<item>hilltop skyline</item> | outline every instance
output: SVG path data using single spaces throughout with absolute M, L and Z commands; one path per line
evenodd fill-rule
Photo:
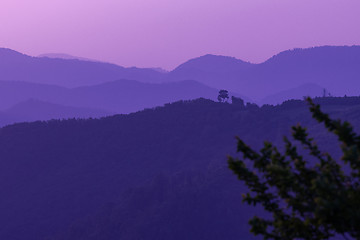
M 360 4 L 358 0 L 339 1 L 331 0 L 308 1 L 264 0 L 225 1 L 215 0 L 209 1 L 199 0 L 195 1 L 133 0 L 117 1 L 113 0 L 99 1 L 59 1 L 34 0 L 30 2 L 21 0 L 3 0 L 0 4 L 0 46 L 14 49 L 32 56 L 48 53 L 64 53 L 116 64 L 127 67 L 159 67 L 170 70 L 186 60 L 207 54 L 231 56 L 254 63 L 262 62 L 279 52 L 289 49 L 329 45 L 360 45 L 360 31 L 354 31 L 360 21 L 358 11 Z
M 131 66 L 118 64 L 119 63 L 104 60 L 96 59 L 90 59 L 83 56 L 76 56 L 70 53 L 60 52 L 50 52 L 42 53 L 37 55 L 33 55 L 23 52 L 18 49 L 14 49 L 2 46 L 0 46 L 0 50 L 29 57 L 38 58 L 60 59 L 67 60 L 77 60 L 84 61 L 101 63 L 110 64 L 125 68 L 130 68 L 147 69 L 162 73 L 168 73 L 175 70 L 185 63 L 189 61 L 210 56 L 211 57 L 215 57 L 231 59 L 237 61 L 249 64 L 256 65 L 265 63 L 281 54 L 286 53 L 302 50 L 317 49 L 329 47 L 333 48 L 344 47 L 346 48 L 351 47 L 360 47 L 360 44 L 355 44 L 351 45 L 325 45 L 313 46 L 301 48 L 296 47 L 282 50 L 283 51 L 276 52 L 272 55 L 264 58 L 264 60 L 257 62 L 253 62 L 243 58 L 230 55 L 217 54 L 207 53 L 200 55 L 191 57 L 175 65 L 171 69 L 167 69 L 160 66 L 155 66 L 151 67 L 141 66 L 136 64 Z
M 261 64 L 254 64 L 231 57 L 215 55 L 206 55 L 188 60 L 169 72 L 143 68 L 126 68 L 112 64 L 95 61 L 74 60 L 72 56 L 60 55 L 61 60 L 45 57 L 31 57 L 9 49 L 0 49 L 0 72 L 4 72 L 1 81 L 26 82 L 36 84 L 33 86 L 27 85 L 30 89 L 38 88 L 40 84 L 73 88 L 96 85 L 102 89 L 99 97 L 110 100 L 108 90 L 118 96 L 119 90 L 114 91 L 113 86 L 104 90 L 102 86 L 120 80 L 138 85 L 134 90 L 130 84 L 119 88 L 125 90 L 124 95 L 129 96 L 138 93 L 139 84 L 149 90 L 156 84 L 168 88 L 167 84 L 190 80 L 203 86 L 212 88 L 213 93 L 205 95 L 210 99 L 216 96 L 216 89 L 226 89 L 243 98 L 260 104 L 279 103 L 292 98 L 300 99 L 304 96 L 323 96 L 323 88 L 333 96 L 358 96 L 360 91 L 358 81 L 360 74 L 359 68 L 360 58 L 360 46 L 325 46 L 313 48 L 288 50 L 277 54 Z M 188 86 L 186 89 L 175 91 L 181 95 L 180 100 L 195 86 Z M 38 99 L 40 92 L 34 92 L 28 97 Z M 119 99 L 113 99 L 109 102 L 118 106 Z M 91 105 L 81 105 L 75 107 L 94 107 Z M 54 96 L 45 90 L 45 96 Z M 203 97 L 205 96 L 196 94 L 191 97 Z M 167 103 L 160 100 L 157 104 Z M 8 89 L 4 91 L 5 95 L 9 93 Z M 19 92 L 15 92 L 15 96 L 20 96 Z M 163 93 L 170 91 L 164 89 Z M 8 100 L 2 100 L 5 104 Z M 62 101 L 56 103 L 65 104 Z M 39 100 L 50 100 L 41 98 Z M 142 110 L 137 108 L 131 110 Z M 130 106 L 133 101 L 129 101 Z M 91 103 L 96 105 L 96 101 Z

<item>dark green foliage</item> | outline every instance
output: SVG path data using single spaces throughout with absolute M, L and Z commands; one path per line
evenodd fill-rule
M 360 236 L 360 136 L 355 133 L 350 123 L 331 119 L 328 114 L 323 113 L 318 105 L 309 98 L 307 98 L 314 119 L 325 125 L 326 129 L 336 135 L 341 145 L 342 155 L 341 160 L 337 160 L 328 154 L 321 151 L 313 138 L 309 137 L 307 129 L 299 125 L 292 127 L 293 137 L 310 155 L 299 154 L 298 148 L 288 138 L 284 137 L 285 149 L 283 154 L 270 142 L 265 142 L 264 147 L 259 151 L 255 151 L 238 137 L 237 151 L 242 153 L 244 159 L 229 157 L 228 161 L 230 169 L 246 184 L 251 193 L 243 194 L 243 201 L 251 205 L 262 205 L 267 212 L 271 213 L 271 217 L 265 218 L 255 217 L 249 221 L 252 228 L 251 231 L 256 235 L 261 235 L 266 239 L 327 239 L 340 234 L 346 239 L 354 238 L 359 240 Z M 248 166 L 251 161 L 252 166 Z

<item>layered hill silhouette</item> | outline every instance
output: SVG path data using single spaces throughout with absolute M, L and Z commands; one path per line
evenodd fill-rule
M 260 102 L 264 104 L 271 104 L 273 105 L 280 104 L 287 100 L 296 99 L 304 99 L 304 97 L 311 97 L 328 96 L 332 94 L 327 90 L 327 89 L 316 84 L 308 83 L 307 84 L 299 85 L 301 86 L 282 91 L 272 95 L 270 95 L 261 100 Z
M 31 57 L 9 49 L 0 48 L 0 71 L 1 73 L 0 80 L 5 81 L 21 81 L 37 83 L 50 84 L 68 87 L 77 87 L 81 86 L 99 84 L 120 79 L 137 80 L 147 82 L 159 82 L 163 74 L 158 71 L 150 69 L 130 68 L 126 68 L 113 64 L 91 61 L 84 61 L 77 59 L 67 59 L 43 57 Z
M 358 66 L 360 65 L 360 46 L 325 46 L 305 49 L 297 49 L 285 51 L 276 55 L 264 62 L 259 64 L 252 64 L 233 58 L 212 55 L 208 55 L 191 60 L 181 65 L 169 74 L 171 79 L 176 80 L 186 78 L 195 80 L 216 88 L 221 88 L 230 89 L 235 92 L 241 93 L 251 98 L 259 101 L 270 95 L 277 94 L 281 92 L 300 87 L 305 84 L 311 83 L 321 86 L 333 94 L 341 96 L 348 95 L 360 96 L 360 70 Z M 301 96 L 308 95 L 308 91 L 303 91 Z M 314 93 L 314 88 L 309 91 Z M 317 96 L 321 96 L 321 91 Z
M 314 84 L 326 89 L 335 96 L 353 95 L 358 96 L 360 92 L 360 86 L 359 82 L 360 76 L 360 46 L 324 46 L 311 48 L 290 50 L 282 52 L 259 64 L 253 64 L 229 57 L 211 55 L 207 55 L 187 61 L 172 71 L 168 72 L 155 69 L 127 68 L 108 63 L 85 61 L 77 59 L 64 59 L 44 57 L 30 57 L 8 49 L 0 49 L 0 69 L 1 75 L 0 80 L 7 81 L 19 81 L 32 82 L 70 87 L 78 87 L 99 84 L 122 79 L 135 80 L 150 83 L 167 83 L 176 81 L 189 80 L 197 81 L 203 84 L 216 89 L 225 89 L 248 97 L 260 103 L 269 95 L 278 95 L 282 92 L 298 89 L 297 94 L 303 96 L 318 91 L 316 87 L 312 89 L 301 87 L 305 84 Z M 318 96 L 323 94 L 319 91 Z
M 34 99 L 53 104 L 71 107 L 90 109 L 89 113 L 94 112 L 88 116 L 100 116 L 99 112 L 110 113 L 127 113 L 139 111 L 147 108 L 151 108 L 164 105 L 164 104 L 181 100 L 189 100 L 201 97 L 211 99 L 216 99 L 218 94 L 218 90 L 206 86 L 195 81 L 182 81 L 159 84 L 145 83 L 132 80 L 118 80 L 96 85 L 73 88 L 69 88 L 43 84 L 25 82 L 7 81 L 0 81 L 0 111 L 8 109 L 21 102 L 25 102 L 30 99 Z M 82 116 L 87 116 L 81 114 L 82 110 L 79 110 L 79 114 L 73 111 L 64 111 L 64 115 L 59 115 L 60 118 L 72 117 L 68 113 L 73 112 L 75 117 Z M 22 110 L 38 112 L 37 104 L 32 104 Z M 41 118 L 33 120 L 47 120 L 47 118 Z
M 85 119 L 86 118 L 98 118 L 106 116 L 112 115 L 112 113 L 97 109 L 75 107 L 65 106 L 42 101 L 35 99 L 29 99 L 29 100 L 22 102 L 16 104 L 10 108 L 0 111 L 0 127 L 11 124 L 15 123 L 24 122 L 28 122 L 42 120 L 60 119 L 79 118 Z
M 209 54 L 198 58 L 192 59 L 182 64 L 176 68 L 167 75 L 170 80 L 175 80 L 190 79 L 195 80 L 210 86 L 215 86 L 220 89 L 224 88 L 227 89 L 231 89 L 236 86 L 236 89 L 241 89 L 243 75 L 255 65 L 232 57 L 218 56 Z
M 306 104 L 302 101 L 288 101 L 277 107 L 266 105 L 260 108 L 250 104 L 245 107 L 240 101 L 233 104 L 219 103 L 203 99 L 183 101 L 127 115 L 118 115 L 101 119 L 52 121 L 17 124 L 0 128 L 0 187 L 1 191 L 0 238 L 37 240 L 46 239 L 78 240 L 83 239 L 175 239 L 255 239 L 250 235 L 247 223 L 250 216 L 265 214 L 260 210 L 241 204 L 241 194 L 246 190 L 227 167 L 226 154 L 234 154 L 236 147 L 234 136 L 238 135 L 254 148 L 259 148 L 263 140 L 269 140 L 282 147 L 282 136 L 290 134 L 290 126 L 300 123 L 308 127 L 311 134 L 315 136 L 321 149 L 338 157 L 337 141 L 313 120 Z M 360 121 L 360 97 L 347 97 L 343 98 L 324 98 L 316 99 L 332 117 L 349 120 L 359 131 Z
M 87 58 L 75 56 L 67 54 L 59 53 L 45 53 L 47 54 L 42 54 L 36 57 L 43 58 L 49 58 L 62 59 L 75 60 L 88 61 L 97 62 L 101 62 L 96 60 Z

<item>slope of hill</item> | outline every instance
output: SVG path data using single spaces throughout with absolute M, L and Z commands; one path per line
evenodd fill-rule
M 186 80 L 193 80 L 216 89 L 225 89 L 245 95 L 258 102 L 270 95 L 296 88 L 307 83 L 316 84 L 325 88 L 333 94 L 337 96 L 351 95 L 358 96 L 360 92 L 360 68 L 360 46 L 324 46 L 311 48 L 290 50 L 279 53 L 263 63 L 259 64 L 253 64 L 229 57 L 211 55 L 207 55 L 187 61 L 172 71 L 168 72 L 147 68 L 125 68 L 112 64 L 99 62 L 83 61 L 76 59 L 59 59 L 30 57 L 8 49 L 0 49 L 0 69 L 1 75 L 0 80 L 7 81 L 22 81 L 51 84 L 62 86 L 72 87 L 99 84 L 120 79 L 134 80 L 151 83 L 170 82 Z
M 0 82 L 0 110 L 4 110 L 11 107 L 15 104 L 25 101 L 32 98 L 51 103 L 67 106 L 82 108 L 101 109 L 106 112 L 117 113 L 128 113 L 163 105 L 163 104 L 181 100 L 189 100 L 201 97 L 211 99 L 216 99 L 219 91 L 194 81 L 185 81 L 157 84 L 145 83 L 129 80 L 119 80 L 97 85 L 74 88 L 71 89 L 52 85 L 38 84 L 23 82 Z
M 169 73 L 167 78 L 172 81 L 177 80 L 189 79 L 198 81 L 210 86 L 215 86 L 220 89 L 225 88 L 232 90 L 232 86 L 237 86 L 238 90 L 241 86 L 240 80 L 243 73 L 253 66 L 253 64 L 245 62 L 235 58 L 222 56 L 212 55 L 209 54 L 198 58 L 192 59 L 182 64 L 178 67 Z
M 308 96 L 313 98 L 315 97 L 319 97 L 324 95 L 324 88 L 316 84 L 307 83 L 309 84 L 305 84 L 298 86 L 298 87 L 283 91 L 277 93 L 269 96 L 261 100 L 261 103 L 266 104 L 271 104 L 273 105 L 280 104 L 287 100 L 294 99 L 299 99 L 301 100 Z M 325 89 L 325 94 L 327 97 L 329 93 Z
M 49 100 L 56 99 L 60 99 L 68 96 L 70 89 L 64 87 L 60 87 L 55 85 L 41 84 L 25 82 L 11 81 L 0 81 L 0 111 L 3 111 L 13 106 L 18 103 L 26 101 L 30 99 L 38 99 L 43 101 L 52 102 Z M 55 104 L 58 101 L 54 101 Z
M 68 54 L 58 53 L 48 53 L 46 54 L 42 54 L 36 57 L 43 58 L 51 58 L 66 59 L 73 60 L 75 59 L 83 61 L 86 61 L 101 62 L 93 59 L 90 59 L 81 57 L 73 56 Z
M 247 96 L 255 100 L 259 101 L 267 96 L 292 89 L 304 84 L 310 83 L 319 85 L 327 89 L 332 93 L 339 96 L 350 95 L 358 96 L 360 92 L 360 67 L 360 46 L 325 46 L 305 49 L 297 49 L 285 51 L 278 54 L 261 64 L 254 64 L 246 63 L 236 59 L 226 57 L 209 55 L 194 59 L 183 64 L 173 71 L 169 73 L 169 80 L 176 80 L 184 78 L 195 80 L 207 85 L 220 89 L 224 88 Z
M 95 86 L 82 87 L 76 88 L 72 90 L 73 102 L 77 102 L 81 106 L 90 106 L 118 113 L 128 113 L 137 111 L 146 108 L 150 108 L 181 100 L 188 100 L 195 99 L 200 97 L 215 100 L 218 95 L 218 90 L 213 88 L 208 87 L 198 82 L 189 80 L 169 83 L 154 84 L 125 80 L 120 80 L 118 81 L 110 82 Z M 229 93 L 232 95 L 239 96 L 237 93 Z M 246 97 L 240 96 L 248 101 L 250 100 Z
M 254 239 L 248 232 L 247 218 L 262 211 L 241 204 L 241 194 L 245 189 L 226 166 L 226 154 L 233 154 L 236 148 L 235 135 L 239 136 L 257 149 L 263 140 L 269 140 L 282 145 L 282 136 L 289 133 L 290 126 L 299 122 L 307 126 L 322 148 L 337 156 L 337 140 L 330 136 L 312 119 L 305 103 L 301 101 L 289 101 L 277 107 L 267 106 L 258 109 L 252 105 L 222 104 L 203 99 L 176 103 L 127 115 L 119 115 L 102 119 L 54 121 L 17 124 L 0 129 L 0 182 L 1 196 L 0 239 L 26 239 L 30 240 L 53 239 L 79 240 L 84 239 L 199 239 Z M 342 98 L 317 99 L 332 116 L 350 120 L 360 130 L 360 98 Z
M 309 83 L 317 84 L 325 88 L 333 94 L 338 96 L 351 95 L 358 96 L 360 92 L 360 70 L 358 66 L 360 65 L 360 46 L 324 46 L 305 49 L 296 49 L 283 52 L 275 56 L 263 63 L 258 65 L 257 69 L 251 73 L 252 78 L 243 83 L 250 86 L 252 83 L 256 83 L 258 87 L 252 90 L 253 94 L 262 95 L 269 95 L 269 92 L 281 91 L 296 87 L 302 84 Z
M 1 112 L 0 119 L 0 126 L 11 124 L 18 122 L 42 121 L 54 119 L 83 118 L 97 118 L 112 115 L 108 112 L 96 109 L 84 108 L 79 108 L 59 105 L 41 101 L 34 99 L 30 99 L 26 101 L 17 104 L 12 107 Z
M 0 48 L 0 70 L 1 74 L 0 79 L 2 81 L 20 81 L 59 85 L 59 86 L 74 87 L 98 84 L 119 79 L 124 79 L 137 80 L 147 82 L 159 82 L 163 77 L 163 73 L 151 69 L 131 68 L 126 68 L 113 64 L 105 63 L 101 62 L 83 61 L 76 59 L 67 59 L 36 57 L 31 57 L 9 49 Z

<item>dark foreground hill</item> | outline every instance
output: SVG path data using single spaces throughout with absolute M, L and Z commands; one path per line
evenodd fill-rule
M 263 140 L 270 140 L 280 144 L 283 134 L 289 134 L 290 126 L 299 122 L 307 126 L 324 149 L 336 155 L 336 140 L 332 138 L 312 119 L 305 103 L 301 101 L 290 101 L 276 107 L 266 106 L 259 108 L 253 105 L 228 104 L 216 103 L 209 100 L 199 99 L 194 101 L 180 102 L 127 115 L 119 115 L 102 119 L 38 122 L 13 125 L 0 129 L 0 186 L 1 192 L 0 239 L 15 240 L 69 239 L 67 240 L 155 239 L 253 239 L 248 230 L 247 221 L 254 213 L 263 214 L 260 210 L 241 204 L 241 194 L 245 189 L 227 168 L 226 155 L 233 154 L 237 146 L 233 136 L 238 135 L 257 149 Z M 347 118 L 359 129 L 360 123 L 360 98 L 325 98 L 316 100 L 334 117 Z

